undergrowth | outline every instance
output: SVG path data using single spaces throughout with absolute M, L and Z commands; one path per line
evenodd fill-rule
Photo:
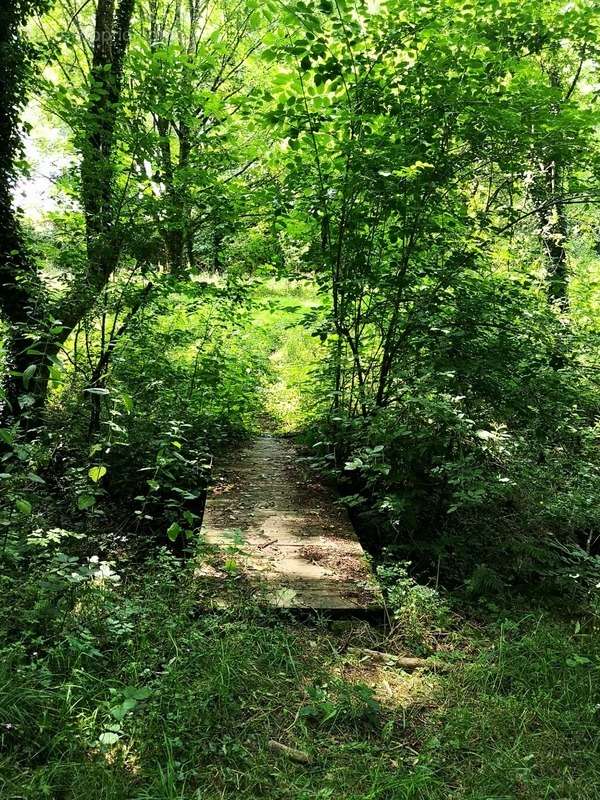
M 430 655 L 431 668 L 410 673 L 399 669 L 393 657 L 419 647 L 418 619 L 430 618 L 435 601 L 419 599 L 403 577 L 402 592 L 414 595 L 401 624 L 376 629 L 362 622 L 298 621 L 284 613 L 262 611 L 248 604 L 214 613 L 203 610 L 203 586 L 194 576 L 194 561 L 184 568 L 165 550 L 123 581 L 117 564 L 110 573 L 97 569 L 76 584 L 67 603 L 58 603 L 56 615 L 44 610 L 44 589 L 35 575 L 3 586 L 4 607 L 15 593 L 28 629 L 18 639 L 11 630 L 10 613 L 2 615 L 0 793 L 5 800 L 90 797 L 116 800 L 249 798 L 340 798 L 344 800 L 441 800 L 445 798 L 596 799 L 600 776 L 598 753 L 600 649 L 595 616 L 559 621 L 541 610 L 524 613 L 484 612 L 503 621 L 487 622 L 481 607 L 471 611 L 470 622 L 454 608 L 438 616 L 439 625 L 422 630 L 421 651 Z M 306 752 L 312 763 L 298 764 L 270 750 L 272 739 Z M 371 649 L 386 655 L 374 660 Z

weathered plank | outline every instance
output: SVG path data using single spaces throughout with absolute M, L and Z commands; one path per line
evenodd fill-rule
M 222 586 L 229 574 L 267 603 L 279 607 L 342 610 L 376 609 L 381 606 L 381 594 L 346 511 L 340 507 L 331 491 L 316 483 L 308 483 L 298 464 L 297 451 L 290 442 L 275 437 L 261 436 L 216 466 L 214 484 L 207 501 L 201 534 L 205 547 L 204 561 L 199 564 L 198 572 L 214 585 L 214 595 L 218 600 L 223 598 Z

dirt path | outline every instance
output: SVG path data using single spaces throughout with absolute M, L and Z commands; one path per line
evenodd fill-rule
M 318 484 L 309 482 L 298 464 L 298 453 L 290 441 L 262 435 L 215 466 L 215 481 L 207 502 L 202 531 L 203 538 L 211 554 L 199 569 L 208 580 L 223 584 L 227 575 L 263 597 L 269 604 L 290 608 L 339 609 L 368 609 L 380 606 L 380 594 L 346 511 L 338 506 L 333 492 Z

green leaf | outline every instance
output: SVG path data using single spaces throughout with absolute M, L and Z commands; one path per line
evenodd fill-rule
M 177 538 L 182 532 L 182 529 L 178 523 L 174 522 L 169 527 L 166 532 L 168 537 L 170 541 L 174 542 Z
M 12 444 L 14 438 L 14 434 L 12 430 L 6 429 L 0 429 L 0 440 L 7 444 Z
M 28 389 L 31 379 L 35 373 L 37 369 L 37 364 L 31 364 L 24 370 L 22 378 L 25 389 Z
M 348 471 L 359 469 L 364 466 L 363 461 L 359 458 L 355 458 L 350 460 L 345 463 L 344 469 Z
M 101 478 L 105 476 L 107 472 L 107 468 L 104 466 L 96 466 L 91 468 L 88 472 L 89 476 L 93 482 L 98 483 L 101 479 Z
M 133 697 L 126 697 L 120 705 L 112 707 L 110 710 L 111 715 L 118 721 L 122 721 L 128 712 L 133 710 L 137 705 L 137 700 Z
M 572 657 L 566 659 L 566 663 L 568 667 L 588 666 L 592 663 L 590 659 L 586 657 L 577 655 L 573 655 Z
M 77 499 L 77 505 L 79 510 L 85 510 L 90 508 L 94 506 L 96 499 L 93 495 L 83 494 L 85 495 L 80 495 Z
M 31 514 L 32 510 L 32 506 L 30 502 L 24 499 L 17 499 L 15 503 L 17 510 L 22 514 L 27 515 Z
M 119 741 L 119 736 L 117 733 L 110 731 L 104 731 L 99 737 L 99 741 L 102 745 L 109 746 L 114 744 Z
M 124 693 L 126 697 L 135 699 L 137 701 L 148 699 L 153 694 L 152 690 L 146 687 L 137 687 L 129 686 L 125 688 Z

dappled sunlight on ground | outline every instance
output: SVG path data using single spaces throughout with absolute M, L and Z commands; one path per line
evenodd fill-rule
M 386 710 L 393 711 L 434 706 L 436 692 L 439 687 L 439 682 L 434 674 L 419 669 L 412 672 L 408 672 L 398 667 L 375 663 L 368 655 L 363 657 L 348 656 L 336 666 L 335 673 L 346 682 L 365 685 L 372 689 L 377 700 Z

